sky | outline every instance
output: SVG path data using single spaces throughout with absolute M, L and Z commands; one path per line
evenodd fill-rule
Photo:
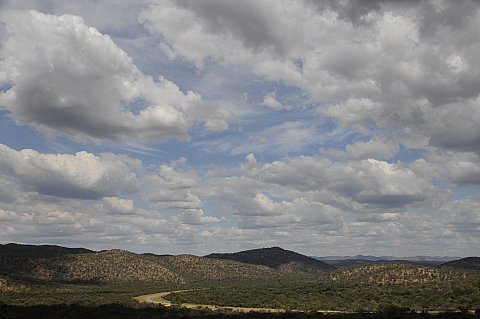
M 99 249 L 119 248 L 136 252 L 204 254 L 276 246 L 311 255 L 480 256 L 480 3 L 476 1 L 299 0 L 293 1 L 265 0 L 83 0 L 1 0 L 0 5 L 0 243 L 52 244 Z

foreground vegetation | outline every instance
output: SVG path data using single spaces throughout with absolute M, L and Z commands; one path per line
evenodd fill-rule
M 169 296 L 176 303 L 189 302 L 235 306 L 266 307 L 290 309 L 303 309 L 307 313 L 251 314 L 240 314 L 190 310 L 177 307 L 167 308 L 161 306 L 140 304 L 133 300 L 134 296 L 162 291 L 185 289 L 191 287 L 177 284 L 141 283 L 108 283 L 104 284 L 40 283 L 30 286 L 29 290 L 0 293 L 0 319 L 27 318 L 115 318 L 123 319 L 138 318 L 322 318 L 326 315 L 307 312 L 311 310 L 330 309 L 361 312 L 353 314 L 340 314 L 328 315 L 328 318 L 473 318 L 474 314 L 468 314 L 467 309 L 480 309 L 480 301 L 478 273 L 468 273 L 452 271 L 451 281 L 445 281 L 444 285 L 420 284 L 384 284 L 338 282 L 335 278 L 340 272 L 331 273 L 328 278 L 265 283 L 258 284 L 235 282 L 212 283 L 206 288 Z M 464 311 L 459 313 L 452 313 L 433 315 L 412 312 L 419 309 L 424 310 Z M 193 288 L 207 287 L 204 283 L 195 285 Z M 377 313 L 360 313 L 372 311 Z
M 454 269 L 441 269 L 411 265 L 391 264 L 366 265 L 340 270 L 314 280 L 308 281 L 289 282 L 251 285 L 241 285 L 225 287 L 215 287 L 204 290 L 197 290 L 169 295 L 166 298 L 177 304 L 185 303 L 208 304 L 243 307 L 264 307 L 271 308 L 296 309 L 307 311 L 326 310 L 352 311 L 363 312 L 376 312 L 391 308 L 400 308 L 418 311 L 459 311 L 469 309 L 480 309 L 480 273 L 473 271 L 462 271 Z
M 76 305 L 92 307 L 116 303 L 128 306 L 133 306 L 137 304 L 132 297 L 147 293 L 153 293 L 164 290 L 176 289 L 179 286 L 173 285 L 121 283 L 118 284 L 93 284 L 89 285 L 83 284 L 44 284 L 32 286 L 28 290 L 24 290 L 16 292 L 6 292 L 0 293 L 0 303 L 15 306 L 23 306 L 27 307 L 41 305 Z
M 399 311 L 388 311 L 380 313 L 368 314 L 343 314 L 323 315 L 319 313 L 233 313 L 211 312 L 181 309 L 177 308 L 169 308 L 148 306 L 136 307 L 114 304 L 105 305 L 94 307 L 90 306 L 70 305 L 54 305 L 20 306 L 4 305 L 0 304 L 0 319 L 84 319 L 98 318 L 109 319 L 142 319 L 197 318 L 214 319 L 227 318 L 238 319 L 242 318 L 255 319 L 269 318 L 270 319 L 281 319 L 285 318 L 300 319 L 326 318 L 333 319 L 398 319 L 402 318 L 423 319 L 431 318 L 434 319 L 469 319 L 478 318 L 478 315 L 463 313 L 442 313 L 434 315 L 430 315 L 425 313 L 411 313 Z

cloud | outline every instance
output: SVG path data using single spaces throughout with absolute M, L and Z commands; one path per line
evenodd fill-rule
M 412 166 L 375 160 L 351 160 L 343 163 L 331 161 L 319 156 L 299 156 L 260 164 L 252 153 L 248 155 L 244 164 L 230 172 L 223 171 L 221 175 L 209 174 L 202 175 L 187 167 L 184 159 L 153 167 L 143 167 L 134 160 L 111 154 L 94 155 L 42 154 L 28 150 L 18 151 L 2 146 L 0 181 L 6 181 L 8 185 L 16 185 L 22 196 L 20 200 L 2 203 L 0 218 L 4 227 L 0 240 L 80 244 L 99 249 L 111 247 L 112 241 L 123 241 L 129 247 L 152 249 L 156 246 L 169 247 L 188 245 L 187 252 L 197 249 L 201 254 L 219 249 L 231 250 L 235 247 L 241 249 L 274 244 L 301 251 L 315 248 L 309 243 L 335 244 L 335 251 L 351 252 L 351 242 L 355 240 L 357 249 L 381 253 L 387 248 L 400 254 L 404 245 L 421 242 L 416 248 L 418 252 L 438 252 L 447 247 L 470 247 L 478 236 L 476 214 L 477 200 L 473 198 L 449 202 L 442 198 L 438 209 L 434 200 L 439 196 L 431 184 L 432 172 L 427 171 L 415 161 Z M 49 197 L 28 195 L 33 191 L 41 192 L 44 188 L 38 180 L 45 179 L 53 183 L 63 183 L 66 178 L 73 184 L 89 185 L 88 178 L 95 176 L 101 181 L 104 166 L 106 172 L 126 164 L 129 172 L 138 172 L 134 181 L 135 192 L 126 194 L 120 189 L 121 179 L 112 180 L 118 194 L 90 197 L 59 197 L 61 201 L 49 201 L 52 196 L 65 196 L 62 192 Z M 203 200 L 208 200 L 210 209 L 215 206 L 216 217 L 203 212 Z M 222 222 L 236 220 L 237 226 L 227 226 Z M 351 222 L 347 217 L 352 211 L 357 219 Z M 108 178 L 121 176 L 121 172 L 114 171 Z M 436 169 L 437 163 L 432 158 L 431 167 Z M 76 190 L 77 186 L 67 186 L 63 188 Z M 81 174 L 75 173 L 71 168 L 78 168 Z M 111 189 L 114 185 L 102 184 L 106 188 Z M 468 234 L 468 239 L 461 239 L 462 234 Z M 94 183 L 92 189 L 102 189 Z M 141 202 L 144 209 L 134 205 Z M 20 177 L 15 170 L 24 172 Z M 82 165 L 85 157 L 88 165 Z M 438 159 L 438 166 L 444 165 Z
M 155 203 L 143 200 L 144 188 L 144 181 L 150 174 L 140 161 L 123 156 L 108 153 L 97 155 L 85 152 L 73 154 L 44 154 L 31 150 L 14 150 L 1 144 L 0 149 L 0 196 L 2 211 L 0 215 L 3 227 L 0 240 L 35 243 L 54 243 L 66 245 L 82 245 L 94 248 L 111 248 L 112 241 L 120 240 L 126 244 L 165 240 L 162 236 L 174 236 L 184 224 L 182 211 L 154 207 Z M 200 219 L 207 223 L 216 222 L 214 218 L 200 215 Z M 180 160 L 170 164 L 174 166 L 183 165 L 184 161 Z M 175 240 L 169 239 L 170 244 Z
M 399 145 L 393 141 L 389 140 L 385 138 L 373 138 L 368 141 L 359 141 L 345 146 L 345 150 L 331 149 L 322 150 L 322 154 L 323 154 L 339 159 L 349 160 L 350 159 L 366 159 L 370 158 L 379 159 L 387 159 L 391 158 L 397 154 L 400 150 Z
M 359 220 L 374 223 L 392 222 L 399 219 L 402 214 L 412 208 L 431 206 L 436 199 L 440 200 L 440 193 L 431 185 L 431 176 L 416 174 L 416 168 L 410 168 L 402 164 L 393 164 L 373 159 L 363 160 L 351 160 L 347 162 L 334 162 L 319 156 L 301 156 L 288 158 L 263 164 L 258 163 L 253 154 L 249 154 L 237 175 L 211 177 L 203 194 L 211 200 L 224 203 L 225 208 L 234 212 L 240 228 L 251 229 L 276 228 L 304 228 L 326 231 L 340 231 L 347 223 L 344 213 L 351 212 L 358 214 Z
M 204 127 L 210 131 L 217 132 L 224 131 L 228 129 L 229 127 L 228 123 L 223 119 L 208 119 L 205 124 Z
M 171 58 L 183 57 L 195 64 L 199 68 L 203 68 L 207 58 L 214 58 L 232 64 L 242 64 L 255 65 L 261 73 L 273 73 L 296 76 L 297 68 L 293 63 L 284 64 L 278 59 L 270 59 L 271 56 L 288 56 L 289 40 L 295 40 L 282 31 L 285 27 L 295 25 L 290 23 L 285 15 L 285 8 L 273 1 L 269 2 L 247 1 L 240 4 L 226 3 L 214 0 L 198 3 L 194 1 L 172 1 L 150 2 L 148 7 L 141 13 L 139 19 L 151 32 L 160 34 L 167 40 L 161 46 Z M 287 11 L 298 13 L 302 13 L 302 8 L 293 6 Z M 191 46 L 195 46 L 196 50 L 191 50 Z M 177 23 L 183 21 L 182 25 Z
M 157 173 L 148 174 L 145 178 L 145 182 L 148 187 L 145 197 L 147 200 L 155 202 L 174 203 L 180 204 L 181 203 L 192 205 L 192 208 L 199 208 L 201 202 L 198 197 L 192 194 L 196 187 L 198 178 L 194 172 L 182 172 L 175 169 L 174 167 L 166 165 L 160 165 Z
M 72 14 L 84 17 L 88 25 L 91 25 L 103 33 L 107 33 L 114 37 L 122 34 L 130 37 L 139 32 L 139 27 L 137 21 L 137 16 L 141 8 L 136 0 L 124 0 L 120 2 L 113 0 L 105 0 L 100 3 L 94 0 L 86 0 L 79 3 L 74 1 L 52 0 L 39 1 L 33 0 L 25 0 L 20 2 L 15 0 L 4 0 L 0 5 L 0 9 L 4 11 L 13 9 L 28 10 L 34 9 L 38 11 L 57 15 Z
M 347 209 L 359 212 L 366 210 L 370 211 L 400 208 L 405 206 L 419 204 L 431 197 L 435 191 L 429 179 L 416 174 L 413 170 L 403 165 L 389 163 L 372 159 L 344 162 L 333 162 L 320 157 L 299 156 L 265 164 L 259 174 L 259 179 L 265 182 L 283 186 L 288 186 L 303 192 L 316 192 L 323 195 L 328 203 L 336 203 L 333 205 L 345 205 Z
M 226 65 L 247 67 L 252 73 L 265 80 L 278 81 L 285 85 L 300 88 L 318 105 L 318 115 L 334 119 L 343 128 L 353 128 L 363 134 L 369 134 L 374 130 L 385 130 L 417 147 L 432 145 L 442 148 L 478 151 L 478 105 L 480 73 L 477 43 L 480 35 L 480 9 L 473 1 L 466 1 L 454 6 L 447 2 L 424 1 L 420 3 L 381 1 L 329 1 L 320 3 L 311 1 L 281 2 L 268 0 L 233 4 L 213 0 L 200 2 L 180 0 L 153 2 L 140 15 L 140 20 L 152 33 L 161 35 L 165 41 L 162 45 L 173 59 L 186 59 L 202 69 L 205 62 L 213 60 Z M 266 94 L 263 104 L 272 107 L 281 107 L 272 95 Z M 189 21 L 180 26 L 176 21 Z M 464 119 L 466 125 L 456 125 Z
M 7 180 L 3 178 L 0 178 L 0 200 L 1 202 L 10 203 L 15 201 L 19 198 L 21 197 L 21 192 L 18 188 L 16 184 L 11 181 Z
M 284 109 L 288 110 L 292 108 L 288 106 L 283 104 L 279 101 L 277 99 L 276 94 L 275 92 L 271 92 L 266 94 L 265 93 L 262 104 L 263 105 L 269 108 L 279 110 Z
M 96 155 L 85 152 L 79 152 L 75 154 L 44 154 L 28 149 L 18 151 L 0 144 L 0 198 L 2 205 L 0 212 L 0 219 L 4 224 L 5 232 L 0 236 L 0 240 L 15 240 L 23 242 L 63 241 L 70 240 L 74 243 L 92 243 L 99 246 L 104 241 L 108 246 L 111 240 L 121 240 L 138 243 L 154 241 L 163 236 L 174 236 L 167 241 L 172 243 L 183 238 L 185 234 L 185 227 L 193 227 L 217 224 L 226 221 L 224 217 L 209 216 L 202 211 L 203 203 L 198 194 L 198 176 L 195 171 L 183 169 L 186 163 L 184 158 L 157 167 L 145 166 L 140 161 L 124 156 L 107 153 Z M 189 229 L 191 236 L 200 236 L 196 229 Z M 89 239 L 93 233 L 98 240 Z
M 413 163 L 416 170 L 420 172 L 423 171 L 424 173 L 438 178 L 454 187 L 457 186 L 463 187 L 467 186 L 476 186 L 480 185 L 480 161 L 478 153 L 461 153 L 449 151 L 447 152 L 442 152 L 428 153 L 425 159 L 420 159 Z
M 459 200 L 452 201 L 445 204 L 441 209 L 443 216 L 446 221 L 446 223 L 454 225 L 459 233 L 468 233 L 470 236 L 478 238 L 480 235 L 480 216 L 478 212 L 480 208 L 480 199 L 478 195 Z
M 0 144 L 0 176 L 8 182 L 18 184 L 24 192 L 35 192 L 41 194 L 65 198 L 96 199 L 107 196 L 113 196 L 120 193 L 131 193 L 137 191 L 139 184 L 135 169 L 139 162 L 124 157 L 111 154 L 96 155 L 85 152 L 79 152 L 74 155 L 64 154 L 42 154 L 32 150 L 25 150 L 17 151 L 6 146 Z
M 400 220 L 402 214 L 398 213 L 381 213 L 379 214 L 371 214 L 359 215 L 357 219 L 358 222 L 371 222 L 375 223 L 382 222 L 391 222 Z
M 110 213 L 117 214 L 132 214 L 135 212 L 135 208 L 134 203 L 132 200 L 128 199 L 123 199 L 116 197 L 104 197 L 103 200 L 102 198 L 103 202 L 102 208 L 106 211 Z
M 297 154 L 301 153 L 307 148 L 325 141 L 327 136 L 320 134 L 321 127 L 316 121 L 310 121 L 294 120 L 268 126 L 258 129 L 253 129 L 241 134 L 232 135 L 201 141 L 195 144 L 202 150 L 209 153 L 216 152 L 223 152 L 232 155 L 242 155 L 252 153 L 266 153 L 278 155 L 285 154 Z
M 224 219 L 211 216 L 205 216 L 202 210 L 200 209 L 191 209 L 184 211 L 181 217 L 181 219 L 182 223 L 190 225 L 203 225 L 213 223 L 218 223 L 224 221 L 222 220 Z
M 250 214 L 247 212 L 240 211 L 238 215 L 240 228 L 282 228 L 292 226 L 315 227 L 320 230 L 333 229 L 339 229 L 343 221 L 342 211 L 334 207 L 318 202 L 311 202 L 303 198 L 296 198 L 291 201 L 284 201 L 274 202 L 267 196 L 263 194 L 257 194 L 254 199 L 257 214 Z
M 442 148 L 466 152 L 479 152 L 480 148 L 480 131 L 479 127 L 480 119 L 480 96 L 475 99 L 459 103 L 451 104 L 424 117 L 428 119 L 428 125 L 427 130 L 430 137 L 429 142 L 430 145 Z
M 1 111 L 0 180 L 0 241 L 69 244 L 105 249 L 120 245 L 126 249 L 164 253 L 207 253 L 218 250 L 229 251 L 277 245 L 309 254 L 471 254 L 479 245 L 478 193 L 480 183 L 479 150 L 480 8 L 475 1 L 330 1 L 255 1 L 229 2 L 217 0 L 87 1 L 5 1 L 0 3 L 0 103 Z M 20 125 L 30 125 L 48 137 L 41 136 Z M 111 151 L 129 153 L 139 159 L 104 152 Z M 45 153 L 39 150 L 50 149 L 75 151 Z M 50 14 L 8 9 L 35 9 Z M 65 134 L 69 139 L 49 137 Z
M 127 54 L 116 46 L 110 37 L 99 32 L 94 28 L 86 26 L 81 17 L 70 15 L 55 16 L 32 11 L 3 11 L 0 20 L 6 24 L 8 37 L 1 50 L 3 72 L 0 75 L 0 81 L 11 85 L 10 89 L 0 94 L 0 105 L 11 112 L 12 118 L 19 123 L 31 125 L 44 132 L 51 134 L 64 133 L 75 139 L 85 138 L 119 140 L 129 137 L 135 137 L 146 140 L 169 138 L 187 139 L 189 130 L 195 120 L 210 121 L 205 128 L 219 130 L 228 126 L 222 122 L 224 116 L 216 112 L 217 106 L 211 107 L 207 113 L 197 109 L 204 103 L 199 95 L 192 92 L 183 93 L 175 84 L 161 77 L 157 81 L 139 71 Z
M 379 122 L 385 115 L 386 109 L 385 111 L 382 104 L 371 100 L 367 98 L 351 98 L 340 103 L 327 106 L 318 107 L 317 112 L 321 115 L 335 118 L 342 127 L 349 127 L 360 124 L 373 124 Z
M 191 225 L 200 225 L 223 222 L 223 218 L 219 218 L 205 215 L 202 209 L 203 203 L 198 194 L 198 187 L 199 177 L 195 171 L 184 171 L 180 168 L 186 163 L 184 161 L 177 161 L 171 165 L 159 165 L 157 172 L 152 172 L 145 176 L 144 181 L 147 189 L 144 198 L 149 201 L 154 203 L 153 207 L 177 217 L 173 218 L 184 224 Z

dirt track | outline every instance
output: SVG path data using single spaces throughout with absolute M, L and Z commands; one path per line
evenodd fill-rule
M 224 306 L 204 304 L 183 303 L 175 305 L 170 301 L 163 298 L 171 294 L 176 293 L 187 292 L 195 289 L 184 290 L 170 291 L 152 294 L 145 295 L 134 297 L 134 299 L 141 303 L 145 303 L 160 304 L 166 307 L 170 307 L 175 306 L 181 307 L 189 309 L 205 309 L 222 311 L 239 312 L 245 313 L 248 312 L 277 313 L 286 312 L 305 312 L 302 310 L 289 310 L 278 308 L 256 308 L 242 307 Z M 352 312 L 329 310 L 319 310 L 315 312 L 326 314 L 333 314 L 358 313 L 356 312 Z M 440 311 L 427 311 L 427 313 L 432 314 L 436 314 L 443 313 Z M 469 314 L 474 314 L 476 310 L 468 310 Z M 421 313 L 418 310 L 417 313 Z
M 276 308 L 259 308 L 241 307 L 225 306 L 202 304 L 183 303 L 175 306 L 183 307 L 190 309 L 205 309 L 222 311 L 239 312 L 255 312 L 272 313 L 276 313 L 287 312 L 286 309 Z M 133 298 L 141 303 L 147 303 L 160 304 L 166 307 L 172 307 L 173 305 L 170 301 L 163 298 L 171 294 L 183 292 L 192 291 L 191 289 L 189 290 L 183 290 L 171 291 L 139 296 Z M 327 311 L 318 311 L 326 314 L 329 313 L 345 313 L 340 311 Z M 288 310 L 290 312 L 302 312 L 304 311 L 298 310 Z

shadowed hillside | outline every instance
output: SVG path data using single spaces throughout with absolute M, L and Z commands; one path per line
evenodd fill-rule
M 29 258 L 48 258 L 57 257 L 69 254 L 82 254 L 93 253 L 93 251 L 88 249 L 82 248 L 69 248 L 60 246 L 52 245 L 26 245 L 20 244 L 10 243 L 8 244 L 0 245 L 0 256 L 12 256 L 18 258 L 22 257 Z
M 448 262 L 441 265 L 443 267 L 450 267 L 463 269 L 480 270 L 480 257 L 468 257 Z
M 265 248 L 243 251 L 235 253 L 215 253 L 205 256 L 208 258 L 233 260 L 249 264 L 262 265 L 278 269 L 286 273 L 301 272 L 319 272 L 330 271 L 336 268 L 316 259 L 291 251 L 276 247 Z

